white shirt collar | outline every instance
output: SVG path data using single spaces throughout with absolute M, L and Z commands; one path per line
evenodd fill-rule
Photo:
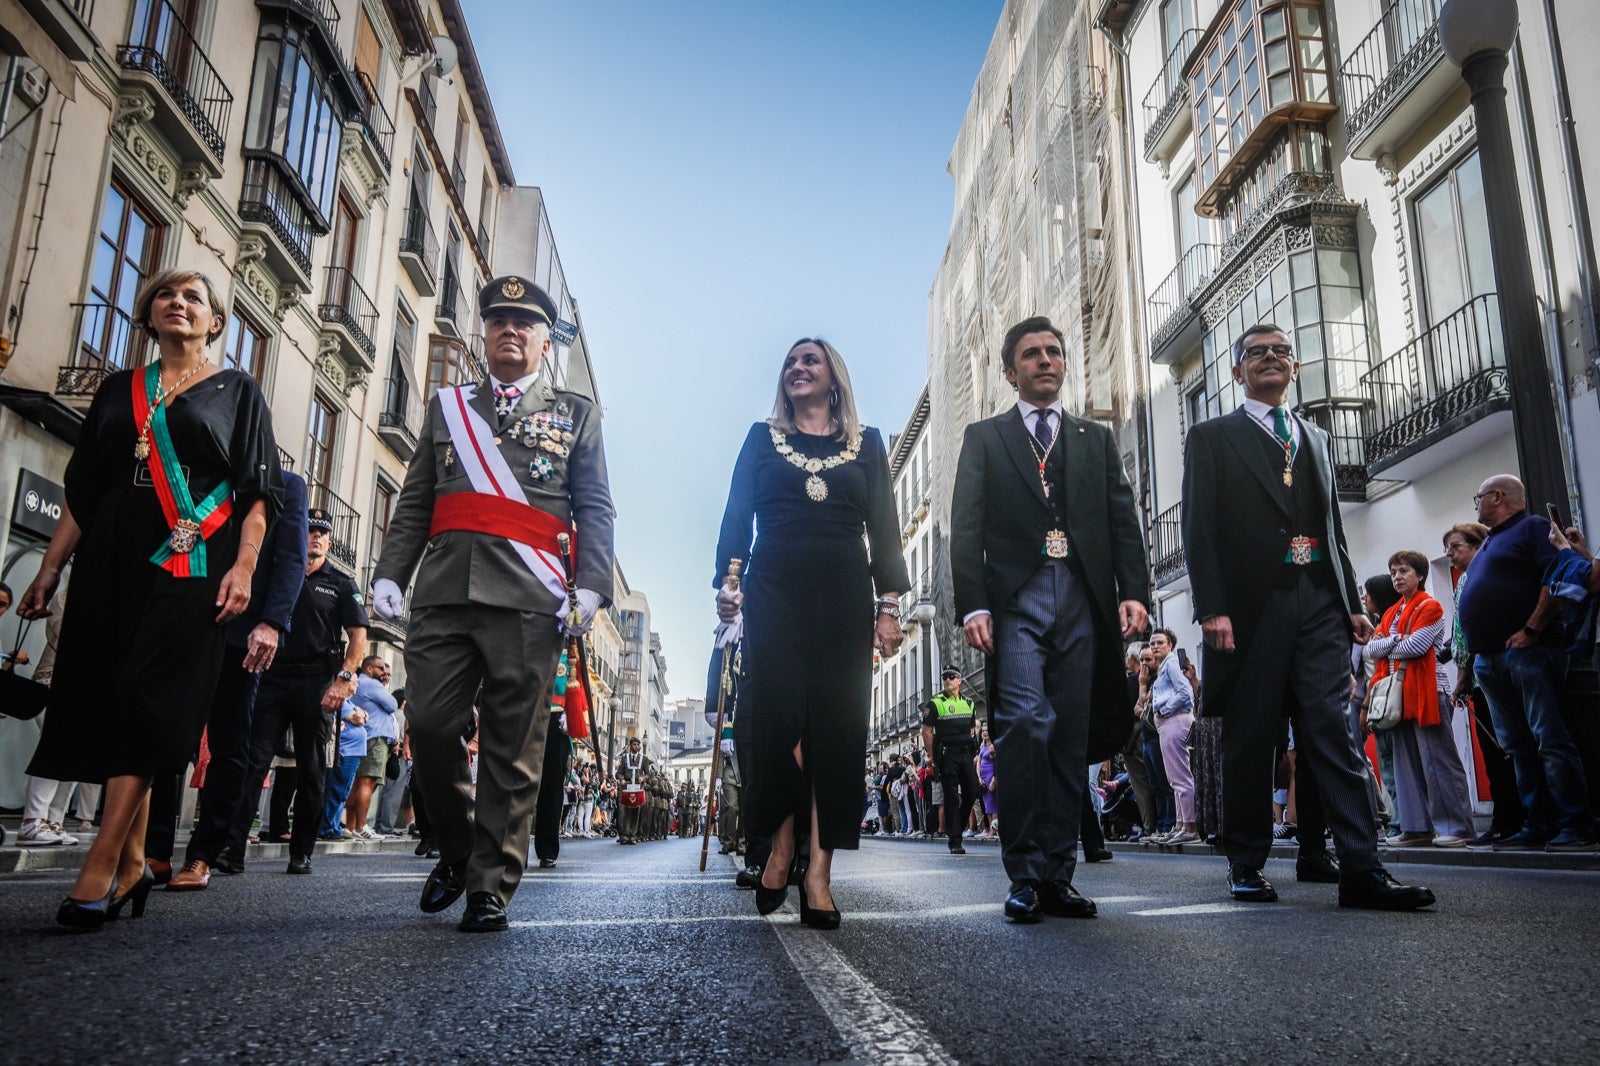
M 1026 423 L 1030 415 L 1042 409 L 1039 407 L 1019 398 L 1017 402 L 1017 408 Z M 1064 410 L 1063 403 L 1058 399 L 1044 407 L 1054 412 L 1059 423 L 1064 417 Z
M 491 387 L 498 386 L 503 389 L 509 385 L 515 387 L 519 390 L 519 396 L 526 395 L 532 390 L 534 383 L 538 380 L 540 371 L 535 372 L 511 382 L 501 381 L 491 375 L 489 379 Z

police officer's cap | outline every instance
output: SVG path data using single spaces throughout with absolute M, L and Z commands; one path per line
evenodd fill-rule
M 941 676 L 943 680 L 959 679 L 963 676 L 958 669 L 951 667 L 946 667 L 942 672 Z
M 554 302 L 545 291 L 529 279 L 515 275 L 507 275 L 492 279 L 484 285 L 479 294 L 479 314 L 486 319 L 493 311 L 520 311 L 541 320 L 547 325 L 553 324 L 557 316 L 557 310 Z
M 312 508 L 307 511 L 308 519 L 308 528 L 313 531 L 320 531 L 332 534 L 333 529 L 332 516 L 327 510 L 319 508 Z

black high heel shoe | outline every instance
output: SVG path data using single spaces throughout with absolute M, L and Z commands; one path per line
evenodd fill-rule
M 99 930 L 109 918 L 111 904 L 117 890 L 117 878 L 113 877 L 111 884 L 105 897 L 91 901 L 78 900 L 69 895 L 60 904 L 56 917 L 57 923 L 67 928 L 80 931 Z
M 811 908 L 809 904 L 807 892 L 803 883 L 799 886 L 800 906 L 800 921 L 803 925 L 820 930 L 837 930 L 841 923 L 841 913 L 838 909 L 823 910 Z
M 157 878 L 151 867 L 147 863 L 142 874 L 133 887 L 110 903 L 106 918 L 107 922 L 117 918 L 123 906 L 131 900 L 131 918 L 139 918 L 143 915 L 150 892 L 155 885 Z
M 757 909 L 759 914 L 764 916 L 769 915 L 781 908 L 786 900 L 788 892 L 788 882 L 776 889 L 768 888 L 758 879 L 754 892 Z

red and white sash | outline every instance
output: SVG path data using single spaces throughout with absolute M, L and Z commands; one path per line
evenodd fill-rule
M 469 404 L 478 387 L 474 384 L 439 389 L 441 408 L 457 460 L 461 462 L 475 492 L 438 496 L 430 535 L 457 528 L 505 537 L 539 583 L 564 601 L 567 595 L 563 565 L 556 546 L 556 533 L 573 531 L 569 525 L 528 503 L 525 493 L 496 444 L 496 434 Z

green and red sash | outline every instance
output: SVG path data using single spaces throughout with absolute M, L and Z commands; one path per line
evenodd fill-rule
M 231 483 L 224 479 L 208 496 L 196 503 L 189 490 L 167 423 L 166 405 L 160 403 L 160 362 L 152 362 L 142 377 L 135 375 L 132 380 L 133 405 L 136 424 L 143 426 L 148 419 L 154 445 L 147 460 L 152 480 L 166 521 L 173 530 L 172 536 L 150 557 L 151 561 L 178 578 L 207 577 L 207 554 L 205 541 L 231 517 L 233 508 Z M 184 530 L 191 530 L 194 535 L 185 537 Z

